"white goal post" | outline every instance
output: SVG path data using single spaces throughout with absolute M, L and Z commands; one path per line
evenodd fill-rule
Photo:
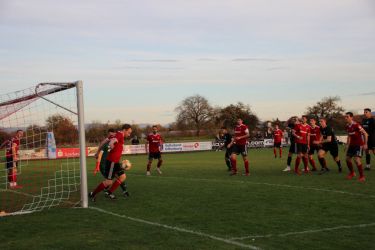
M 4 94 L 0 92 L 0 215 L 10 215 L 33 212 L 55 207 L 66 207 L 79 206 L 84 208 L 88 207 L 85 133 L 83 91 L 83 81 L 73 82 L 45 82 L 26 89 Z

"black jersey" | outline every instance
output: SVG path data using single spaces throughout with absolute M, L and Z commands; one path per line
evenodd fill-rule
M 324 128 L 322 127 L 320 127 L 321 134 L 324 140 L 328 138 L 330 135 L 331 137 L 331 142 L 327 142 L 328 145 L 328 143 L 330 144 L 337 143 L 337 139 L 334 132 L 333 128 L 332 128 L 329 126 L 328 126 Z M 326 144 L 325 142 L 324 144 Z
M 368 134 L 370 138 L 374 138 L 375 134 L 375 122 L 374 118 L 370 117 L 372 118 L 366 118 L 362 120 L 362 126 Z
M 294 129 L 295 123 L 288 123 L 288 129 L 289 127 L 288 136 L 290 139 L 290 143 L 293 144 L 295 143 L 295 139 L 293 135 L 292 130 Z

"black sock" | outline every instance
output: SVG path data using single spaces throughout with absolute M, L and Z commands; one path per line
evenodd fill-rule
M 291 155 L 290 157 L 289 155 L 287 161 L 287 166 L 290 166 L 292 159 Z
M 124 182 L 120 184 L 120 186 L 124 193 L 125 192 L 127 191 L 127 184 Z
M 229 158 L 225 158 L 226 166 L 227 164 L 228 169 L 231 169 L 231 162 Z
M 342 168 L 341 163 L 341 161 L 339 159 L 336 163 L 338 167 L 338 168 Z
M 327 169 L 325 159 L 323 158 L 318 158 L 319 162 L 321 166 L 321 169 Z
M 371 160 L 371 156 L 368 152 L 368 154 L 366 154 L 366 164 L 369 165 L 370 165 Z

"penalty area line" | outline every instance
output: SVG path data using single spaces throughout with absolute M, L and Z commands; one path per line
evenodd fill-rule
M 252 245 L 240 243 L 230 239 L 227 239 L 208 234 L 197 231 L 186 229 L 179 227 L 171 226 L 154 222 L 128 216 L 115 213 L 100 208 L 89 206 L 89 209 L 91 209 L 102 213 L 120 218 L 125 219 L 144 224 L 160 227 L 179 232 L 192 234 L 195 235 L 212 239 L 218 241 L 248 249 L 260 250 L 261 248 Z
M 285 237 L 289 236 L 306 234 L 313 233 L 317 233 L 329 231 L 334 231 L 344 229 L 364 228 L 371 227 L 375 226 L 375 223 L 371 223 L 367 224 L 363 224 L 346 226 L 340 226 L 328 228 L 315 229 L 302 231 L 296 232 L 291 232 L 280 234 L 257 235 L 248 236 L 231 238 L 228 240 L 243 240 L 253 238 L 251 239 L 260 238 L 264 238 L 281 237 Z

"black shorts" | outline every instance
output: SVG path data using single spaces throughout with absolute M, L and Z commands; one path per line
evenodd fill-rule
M 329 151 L 332 157 L 336 158 L 337 156 L 338 158 L 339 153 L 338 144 L 336 143 L 326 143 L 322 146 L 321 150 L 325 151 L 327 153 Z
M 321 147 L 315 144 L 311 145 L 310 144 L 310 148 L 308 152 L 309 155 L 313 155 L 315 152 L 315 150 L 318 154 L 318 150 L 319 151 Z
M 308 145 L 306 144 L 297 143 L 297 153 L 301 153 L 306 154 L 308 151 Z
M 14 164 L 13 157 L 6 157 L 6 169 L 10 169 L 14 167 Z M 16 168 L 18 165 L 18 161 L 16 161 L 15 164 Z
M 297 154 L 297 147 L 296 143 L 291 143 L 290 147 L 289 148 L 289 153 L 296 154 Z
M 237 155 L 241 154 L 243 156 L 247 156 L 248 152 L 247 154 L 247 146 L 245 145 L 240 145 L 234 144 L 231 149 L 231 154 L 235 154 Z
M 368 140 L 367 145 L 369 150 L 375 150 L 375 137 L 368 137 Z
M 152 153 L 150 152 L 148 156 L 149 161 L 150 160 L 157 159 L 161 159 L 161 152 Z
M 123 174 L 124 174 L 124 170 L 121 166 L 119 162 L 115 163 L 108 160 L 107 159 L 105 168 L 104 177 L 109 180 L 115 179 L 114 178 L 116 175 L 119 176 Z
M 227 149 L 225 153 L 225 158 L 228 158 L 229 159 L 232 153 L 231 149 Z
M 360 146 L 354 145 L 350 145 L 348 148 L 346 156 L 351 157 L 362 157 L 363 152 L 363 148 Z
M 281 142 L 277 143 L 274 143 L 274 148 L 281 148 Z

